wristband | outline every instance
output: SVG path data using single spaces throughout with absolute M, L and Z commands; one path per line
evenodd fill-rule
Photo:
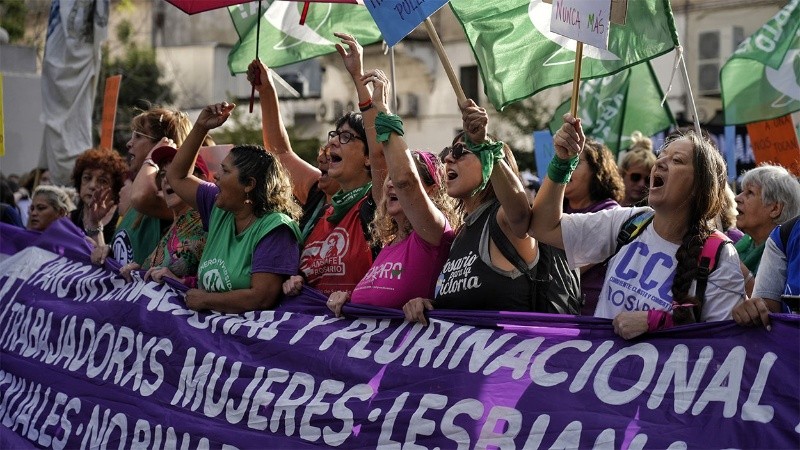
M 673 326 L 673 321 L 672 316 L 669 312 L 662 310 L 651 309 L 647 311 L 647 322 L 648 332 L 652 332 L 663 329 L 670 328 Z
M 159 165 L 155 163 L 153 159 L 151 158 L 146 158 L 143 162 L 144 163 L 142 164 L 149 165 L 157 170 L 155 171 L 159 171 L 160 169 Z
M 358 105 L 359 108 L 367 108 L 372 102 L 372 100 L 368 98 L 368 99 L 362 102 L 359 102 Z
M 359 106 L 359 108 L 360 112 L 364 113 L 374 107 L 374 105 L 373 103 L 369 103 L 368 105 L 361 107 L 363 106 Z
M 383 112 L 379 112 L 375 120 L 375 125 L 377 136 L 377 142 L 384 142 L 388 141 L 391 133 L 393 132 L 399 136 L 404 136 L 403 123 L 399 116 L 392 114 L 388 114 Z
M 87 236 L 93 236 L 98 234 L 102 232 L 103 231 L 103 227 L 102 223 L 95 228 L 91 228 L 87 227 L 85 230 Z
M 560 184 L 567 184 L 579 162 L 579 156 L 576 155 L 569 159 L 563 159 L 555 155 L 550 161 L 547 172 L 548 177 L 554 182 Z

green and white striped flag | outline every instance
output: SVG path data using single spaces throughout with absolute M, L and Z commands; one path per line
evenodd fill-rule
M 487 96 L 498 110 L 548 87 L 567 83 L 572 80 L 576 45 L 575 41 L 549 32 L 552 5 L 539 0 L 449 0 L 452 10 L 461 22 L 479 65 Z M 633 65 L 669 52 L 679 44 L 669 0 L 628 0 L 626 25 L 611 24 L 608 51 L 584 45 L 581 77 L 585 79 L 600 77 L 618 72 Z
M 725 121 L 727 125 L 741 124 L 772 119 L 800 110 L 800 0 L 792 0 L 777 13 L 774 17 L 740 45 L 721 70 L 720 80 Z
M 582 125 L 586 136 L 603 143 L 615 154 L 630 147 L 630 135 L 635 131 L 639 131 L 648 136 L 669 128 L 675 121 L 666 103 L 661 107 L 662 91 L 649 61 L 613 75 L 585 81 L 580 86 L 580 98 L 578 114 L 582 120 Z M 570 98 L 557 108 L 549 125 L 550 130 L 554 134 L 562 124 L 562 115 L 570 111 Z
M 340 42 L 332 33 L 341 32 L 354 35 L 363 46 L 381 40 L 380 32 L 367 9 L 362 5 L 338 3 L 311 3 L 305 24 L 299 25 L 303 2 L 275 1 L 270 4 L 265 1 L 268 6 L 262 14 L 259 42 L 259 57 L 268 67 L 275 68 L 335 52 L 335 43 Z M 229 7 L 228 9 L 239 39 L 230 53 L 228 59 L 228 65 L 231 73 L 244 73 L 256 54 L 256 34 L 258 10 L 258 1 Z

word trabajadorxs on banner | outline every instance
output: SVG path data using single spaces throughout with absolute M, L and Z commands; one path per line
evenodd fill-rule
M 320 294 L 306 288 L 299 298 L 284 300 L 278 310 L 234 315 L 194 312 L 185 308 L 182 292 L 173 286 L 137 281 L 129 284 L 110 271 L 58 253 L 68 235 L 45 236 L 31 233 L 28 241 L 36 243 L 0 261 L 0 447 L 11 448 L 26 443 L 55 448 L 288 448 L 309 447 L 368 448 L 416 444 L 430 448 L 715 448 L 797 448 L 800 418 L 799 347 L 800 318 L 775 314 L 771 331 L 741 328 L 730 322 L 682 327 L 630 343 L 617 339 L 607 320 L 536 314 L 450 312 L 432 311 L 430 327 L 402 322 L 400 312 L 368 307 L 346 306 L 347 319 L 331 317 Z

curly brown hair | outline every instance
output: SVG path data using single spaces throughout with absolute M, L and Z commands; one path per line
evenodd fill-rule
M 447 195 L 445 180 L 446 176 L 444 166 L 439 158 L 426 151 L 427 156 L 423 156 L 421 151 L 413 150 L 411 152 L 419 178 L 426 187 L 435 186 L 434 190 L 429 195 L 434 204 L 445 216 L 452 229 L 456 229 L 461 225 L 462 219 L 456 200 Z M 373 220 L 370 224 L 371 240 L 371 245 L 377 247 L 383 247 L 389 244 L 397 238 L 403 239 L 411 233 L 412 229 L 411 224 L 407 222 L 405 229 L 400 229 L 397 223 L 387 212 L 387 200 L 385 196 L 377 206 Z M 431 174 L 425 160 L 426 159 L 431 163 L 437 173 Z
M 115 204 L 119 202 L 119 193 L 123 186 L 124 182 L 128 176 L 128 165 L 125 159 L 117 152 L 113 150 L 102 148 L 92 148 L 79 155 L 75 163 L 72 174 L 72 181 L 77 192 L 80 192 L 83 172 L 87 170 L 101 169 L 105 171 L 109 174 L 112 181 L 111 188 Z M 79 206 L 83 201 L 79 200 Z
M 601 143 L 593 140 L 588 140 L 585 145 L 583 153 L 586 162 L 589 166 L 593 175 L 590 181 L 589 190 L 589 196 L 593 202 L 597 202 L 607 199 L 612 199 L 618 202 L 622 201 L 624 194 L 624 184 L 615 161 L 615 159 L 608 147 Z
M 700 322 L 702 305 L 697 297 L 689 295 L 689 290 L 698 273 L 698 258 L 705 240 L 712 232 L 712 220 L 719 215 L 725 206 L 724 187 L 726 180 L 726 165 L 720 153 L 709 139 L 698 135 L 692 130 L 667 142 L 665 147 L 673 142 L 683 140 L 692 143 L 694 172 L 693 195 L 687 208 L 689 212 L 688 229 L 675 256 L 677 263 L 671 291 L 675 303 L 679 305 L 691 305 L 691 307 L 678 307 L 673 309 L 673 319 L 675 324 Z
M 251 177 L 255 182 L 255 187 L 252 192 L 253 212 L 257 217 L 262 217 L 271 212 L 278 212 L 286 214 L 296 221 L 302 216 L 302 211 L 292 195 L 293 188 L 288 173 L 278 159 L 259 145 L 240 145 L 233 148 L 230 153 L 233 158 L 233 164 L 239 171 L 239 182 L 246 185 Z

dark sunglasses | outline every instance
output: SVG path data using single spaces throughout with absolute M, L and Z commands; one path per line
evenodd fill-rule
M 454 160 L 459 160 L 463 156 L 468 153 L 472 153 L 462 142 L 457 142 L 450 147 L 444 148 L 440 154 L 440 160 L 444 163 L 447 156 L 452 154 Z
M 346 144 L 354 138 L 365 142 L 364 138 L 357 135 L 348 131 L 343 131 L 333 130 L 328 133 L 328 139 L 330 140 L 338 136 L 340 144 Z
M 645 184 L 649 185 L 650 183 L 650 176 L 644 176 L 643 178 L 643 175 L 638 173 L 631 173 L 629 176 L 631 181 L 635 183 L 636 183 L 640 182 L 644 177 L 645 183 Z

